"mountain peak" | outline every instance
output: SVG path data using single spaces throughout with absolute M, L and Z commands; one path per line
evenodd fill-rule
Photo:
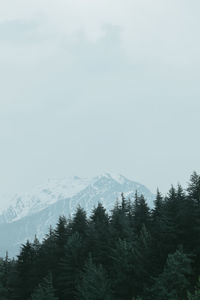
M 97 179 L 104 178 L 111 179 L 116 181 L 120 184 L 124 184 L 125 181 L 128 180 L 127 178 L 120 174 L 108 172 L 104 172 L 106 173 L 103 173 L 95 178 Z
M 78 199 L 72 204 L 73 208 L 78 202 L 87 189 L 91 190 L 95 187 L 95 193 L 99 195 L 104 191 L 108 192 L 107 199 L 111 198 L 111 203 L 114 199 L 110 195 L 112 189 L 112 194 L 118 196 L 122 191 L 127 195 L 132 195 L 137 189 L 139 193 L 144 193 L 146 197 L 150 199 L 152 195 L 149 190 L 140 184 L 132 181 L 123 176 L 124 175 L 108 172 L 104 173 L 91 179 L 86 178 L 82 178 L 78 176 L 74 176 L 66 178 L 58 179 L 49 179 L 46 183 L 35 188 L 31 192 L 20 195 L 15 195 L 10 203 L 10 205 L 0 216 L 0 223 L 5 222 L 3 221 L 10 223 L 21 219 L 26 216 L 31 215 L 43 210 L 51 205 L 60 201 L 64 199 L 73 199 L 74 196 Z M 88 199 L 90 196 L 89 192 L 87 192 Z M 102 199 L 98 199 L 103 201 Z

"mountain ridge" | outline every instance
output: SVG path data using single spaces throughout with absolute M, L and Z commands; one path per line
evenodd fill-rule
M 33 241 L 35 234 L 42 241 L 50 226 L 55 226 L 60 215 L 64 215 L 69 218 L 75 211 L 79 204 L 87 212 L 88 216 L 94 208 L 100 201 L 108 212 L 112 209 L 116 201 L 121 195 L 122 191 L 126 198 L 133 198 L 137 189 L 138 194 L 143 194 L 151 208 L 155 196 L 143 185 L 128 179 L 122 175 L 116 176 L 106 173 L 90 180 L 84 179 L 84 184 L 79 176 L 74 180 L 78 182 L 79 189 L 76 185 L 68 192 L 60 193 L 60 189 L 57 189 L 57 194 L 49 190 L 48 193 L 50 200 L 44 203 L 46 204 L 42 206 L 41 205 L 42 198 L 38 200 L 39 196 L 35 197 L 32 203 L 32 209 L 28 211 L 24 204 L 22 199 L 20 199 L 20 209 L 21 207 L 25 210 L 16 215 L 16 211 L 11 208 L 7 211 L 7 215 L 0 215 L 0 241 L 1 239 L 0 255 L 8 250 L 11 256 L 15 255 L 19 250 L 20 245 L 28 239 Z M 65 190 L 66 185 L 62 186 Z M 70 194 L 70 198 L 66 196 Z M 53 194 L 53 199 L 50 199 Z M 23 212 L 28 212 L 27 215 Z

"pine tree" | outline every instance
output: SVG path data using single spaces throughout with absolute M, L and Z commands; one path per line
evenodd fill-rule
M 131 262 L 132 268 L 133 266 L 134 276 L 133 274 L 135 289 L 134 287 L 135 295 L 142 295 L 145 288 L 151 284 L 151 276 L 153 273 L 154 267 L 155 267 L 153 262 L 152 261 L 152 248 L 153 246 L 151 234 L 147 230 L 145 225 L 144 224 L 133 248 L 133 253 Z
M 40 248 L 39 253 L 38 267 L 40 275 L 40 278 L 44 278 L 49 272 L 54 272 L 57 267 L 58 261 L 57 255 L 58 251 L 58 235 L 57 238 L 54 231 L 51 226 L 49 229 L 48 235 L 47 233 L 42 243 Z
M 110 283 L 106 273 L 102 266 L 103 265 L 96 266 L 93 262 L 91 257 L 90 257 L 87 262 L 85 266 L 84 270 L 81 275 L 81 278 L 79 284 L 77 284 L 77 288 L 76 299 L 79 300 L 108 300 L 112 300 L 112 295 Z
M 73 233 L 77 232 L 81 237 L 86 237 L 88 228 L 88 224 L 86 212 L 85 213 L 84 209 L 79 206 L 78 207 L 76 211 L 71 224 L 72 232 Z
M 189 282 L 188 278 L 191 274 L 192 271 L 191 266 L 192 260 L 185 254 L 182 251 L 178 250 L 173 254 L 169 254 L 163 273 L 155 279 L 155 283 L 151 289 L 150 294 L 153 300 L 182 300 L 186 299 L 186 292 L 189 286 Z
M 8 253 L 6 253 L 6 255 L 5 259 L 0 259 L 0 299 L 3 300 L 7 300 L 10 294 L 9 280 L 10 264 L 8 256 Z
M 191 175 L 189 184 L 187 189 L 189 197 L 191 198 L 195 205 L 199 207 L 200 205 L 200 176 L 195 172 L 194 171 L 192 175 Z
M 41 247 L 41 245 L 36 235 L 35 236 L 34 241 L 32 245 L 32 247 L 35 253 L 35 255 L 38 255 Z
M 157 222 L 161 216 L 162 212 L 163 204 L 163 198 L 159 190 L 160 189 L 157 189 L 156 200 L 155 198 L 154 204 L 154 208 L 152 212 L 152 219 L 153 223 L 157 223 Z
M 132 298 L 135 293 L 135 284 L 134 271 L 132 262 L 133 252 L 133 243 L 128 241 L 119 239 L 116 244 L 114 248 L 111 251 L 111 259 L 112 265 L 110 273 L 110 277 L 112 281 L 112 288 L 114 293 L 114 297 L 118 299 L 124 300 L 128 300 Z
M 119 204 L 118 200 L 116 203 L 112 212 L 110 220 L 111 239 L 112 239 L 111 243 L 114 243 L 120 239 L 122 239 L 131 240 L 133 235 L 132 229 L 131 226 L 130 214 L 128 206 L 128 203 L 124 197 L 123 193 L 122 196 L 122 200 L 120 204 Z
M 163 207 L 161 219 L 161 225 L 162 235 L 161 239 L 162 241 L 165 245 L 162 250 L 163 252 L 163 258 L 166 259 L 168 254 L 168 253 L 172 253 L 175 252 L 178 246 L 178 216 L 180 208 L 179 203 L 177 199 L 177 192 L 176 190 L 172 185 L 167 196 L 164 200 L 163 203 Z
M 125 212 L 127 212 L 127 201 L 124 195 L 124 193 L 121 193 L 121 209 Z
M 183 189 L 179 183 L 178 185 L 176 195 L 177 201 L 177 205 L 178 209 L 176 217 L 176 229 L 177 243 L 178 245 L 182 245 L 185 248 L 183 249 L 187 249 L 186 243 L 185 234 L 187 230 L 188 225 L 186 222 L 187 216 L 186 199 L 186 195 Z
M 38 280 L 36 275 L 37 271 L 35 266 L 36 258 L 35 251 L 32 245 L 28 240 L 26 244 L 22 245 L 20 253 L 18 256 L 16 268 L 18 275 L 18 290 L 16 293 L 16 298 L 20 300 L 26 300 L 30 295 L 33 289 L 38 282 Z
M 32 300 L 59 300 L 57 299 L 59 298 L 55 297 L 53 285 L 52 280 L 52 275 L 50 274 L 45 278 L 44 278 L 41 284 L 39 284 L 38 288 L 36 288 L 29 299 Z
M 110 240 L 110 234 L 109 217 L 101 203 L 98 203 L 98 207 L 94 209 L 90 218 L 89 224 L 88 239 L 90 252 L 92 253 L 93 259 L 97 264 L 102 264 L 108 266 L 109 262 L 109 251 L 111 243 Z
M 134 213 L 133 211 L 134 219 L 134 230 L 137 235 L 139 234 L 144 224 L 147 228 L 149 226 L 150 222 L 150 211 L 146 201 L 143 195 L 139 196 L 136 193 L 136 196 L 134 204 Z
M 187 190 L 188 193 L 186 201 L 187 201 L 187 204 L 185 212 L 185 235 L 187 239 L 187 243 L 188 251 L 190 251 L 196 255 L 195 261 L 194 274 L 194 278 L 195 278 L 199 275 L 200 269 L 200 176 L 195 172 L 191 175 L 189 184 Z
M 166 218 L 164 217 L 163 210 L 163 198 L 159 190 L 157 188 L 157 193 L 156 198 L 154 202 L 154 207 L 151 213 L 151 225 L 150 230 L 152 237 L 152 255 L 151 259 L 152 263 L 154 266 L 154 274 L 152 275 L 156 276 L 160 273 L 162 269 L 166 259 L 166 255 L 163 251 L 164 240 L 164 236 L 166 233 Z
M 81 269 L 84 263 L 85 258 L 83 254 L 84 248 L 83 250 L 83 245 L 82 240 L 78 232 L 75 232 L 68 240 L 65 250 L 65 255 L 64 257 L 59 264 L 58 280 L 56 280 L 57 293 L 59 296 L 59 300 L 71 299 L 71 300 L 75 298 L 75 285 Z
M 65 251 L 65 246 L 67 242 L 68 235 L 67 228 L 67 221 L 65 217 L 66 216 L 60 216 L 59 219 L 58 224 L 57 222 L 56 228 L 54 233 L 55 237 L 56 249 L 57 259 L 59 260 L 64 257 Z

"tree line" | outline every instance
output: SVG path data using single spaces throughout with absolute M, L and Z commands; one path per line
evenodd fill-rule
M 109 215 L 101 203 L 94 209 L 89 217 L 82 208 L 78 207 L 72 219 L 67 219 L 63 216 L 60 217 L 55 229 L 50 228 L 48 233 L 41 243 L 36 236 L 33 242 L 28 241 L 22 245 L 19 255 L 11 260 L 8 255 L 0 260 L 0 300 L 7 300 L 137 300 L 194 300 L 200 299 L 200 283 L 198 279 L 200 275 L 200 177 L 195 171 L 191 176 L 186 191 L 180 185 L 176 187 L 172 186 L 165 198 L 158 190 L 154 203 L 154 208 L 150 209 L 144 197 L 136 193 L 134 199 L 126 199 L 123 194 Z

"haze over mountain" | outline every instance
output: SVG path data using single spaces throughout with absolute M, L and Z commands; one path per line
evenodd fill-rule
M 39 184 L 49 178 L 78 174 L 89 177 L 110 170 L 123 173 L 155 190 L 157 186 L 166 193 L 170 185 L 179 181 L 185 186 L 189 175 L 195 170 L 200 171 L 200 146 L 199 131 L 200 91 L 199 87 L 200 61 L 199 17 L 200 1 L 160 0 L 149 1 L 145 0 L 98 0 L 94 1 L 82 0 L 49 1 L 45 0 L 0 1 L 0 71 L 1 87 L 0 134 L 1 140 L 0 167 L 0 194 L 19 193 Z
M 44 185 L 37 187 L 32 193 L 15 196 L 12 200 L 12 204 L 0 214 L 0 238 L 1 242 L 0 253 L 1 257 L 8 250 L 10 256 L 16 255 L 20 245 L 28 240 L 34 240 L 35 233 L 40 240 L 48 233 L 50 225 L 55 226 L 60 215 L 64 215 L 70 217 L 75 211 L 78 205 L 84 208 L 88 215 L 96 205 L 101 202 L 109 213 L 116 201 L 120 196 L 122 191 L 126 197 L 133 198 L 136 191 L 140 194 L 143 194 L 147 200 L 149 205 L 152 207 L 154 196 L 145 186 L 139 183 L 132 181 L 121 175 L 108 174 L 107 173 L 91 179 L 81 178 L 77 176 L 60 180 L 50 180 Z

